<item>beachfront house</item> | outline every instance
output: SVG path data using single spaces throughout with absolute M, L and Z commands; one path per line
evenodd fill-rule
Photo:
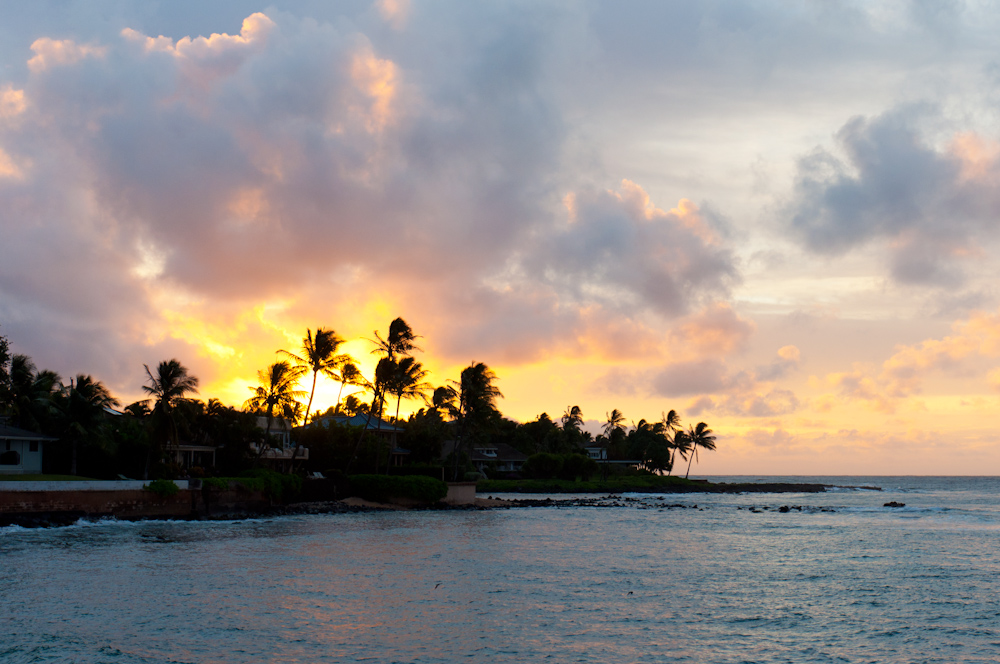
M 5 419 L 0 418 L 0 474 L 42 474 L 42 463 L 43 447 L 46 442 L 56 440 L 51 438 L 9 425 Z
M 515 473 L 520 471 L 527 457 L 515 448 L 505 443 L 493 443 L 486 445 L 474 444 L 472 448 L 468 450 L 469 460 L 481 474 L 487 477 L 499 473 Z M 446 462 L 452 454 L 457 441 L 449 440 L 442 445 L 442 460 Z

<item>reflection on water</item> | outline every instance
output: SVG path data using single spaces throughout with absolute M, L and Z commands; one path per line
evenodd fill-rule
M 992 661 L 1000 638 L 996 625 L 1000 616 L 997 481 L 908 478 L 871 478 L 890 488 L 882 492 L 839 492 L 826 494 L 641 496 L 612 508 L 556 507 L 486 512 L 414 512 L 291 517 L 229 522 L 110 522 L 47 530 L 4 529 L 0 534 L 0 628 L 0 662 L 322 662 L 361 661 L 451 662 L 457 659 L 660 662 Z M 908 504 L 902 511 L 881 507 L 891 499 Z M 804 508 L 780 514 L 783 504 Z

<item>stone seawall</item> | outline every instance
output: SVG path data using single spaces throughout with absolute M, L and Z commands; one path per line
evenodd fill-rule
M 260 491 L 249 490 L 232 481 L 226 491 L 212 487 L 190 488 L 188 481 L 176 481 L 179 490 L 174 496 L 164 497 L 143 488 L 144 482 L 123 481 L 119 482 L 0 482 L 0 525 L 71 522 L 80 517 L 92 518 L 111 517 L 126 519 L 159 518 L 176 518 L 181 519 L 234 516 L 260 512 L 271 508 L 271 501 Z

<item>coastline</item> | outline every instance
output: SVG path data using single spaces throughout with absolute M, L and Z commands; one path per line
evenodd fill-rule
M 229 501 L 210 510 L 164 510 L 158 499 L 156 509 L 145 510 L 132 503 L 128 511 L 72 509 L 45 508 L 35 509 L 23 502 L 21 510 L 0 512 L 0 527 L 17 526 L 29 528 L 64 527 L 83 521 L 97 521 L 108 518 L 127 521 L 162 520 L 196 521 L 236 520 L 278 516 L 403 511 L 458 511 L 556 507 L 610 507 L 619 506 L 638 500 L 621 494 L 632 493 L 651 495 L 691 494 L 767 494 L 822 493 L 830 489 L 870 490 L 881 491 L 880 487 L 831 485 L 810 483 L 713 483 L 697 481 L 687 481 L 666 487 L 627 487 L 616 490 L 586 490 L 577 483 L 570 483 L 539 492 L 535 483 L 523 485 L 521 490 L 512 490 L 507 486 L 500 490 L 481 490 L 472 502 L 465 504 L 447 504 L 380 503 L 352 497 L 335 500 L 290 502 L 285 504 L 276 504 L 263 500 L 263 496 L 241 495 L 239 500 Z M 190 505 L 190 498 L 182 497 L 177 503 Z M 493 493 L 503 493 L 510 497 L 494 497 Z M 553 497 L 561 494 L 574 495 L 566 498 Z M 532 494 L 523 498 L 513 497 L 519 494 Z M 667 507 L 687 507 L 679 504 Z

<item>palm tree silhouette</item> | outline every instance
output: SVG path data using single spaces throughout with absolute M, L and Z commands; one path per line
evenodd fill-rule
M 333 331 L 318 327 L 314 337 L 311 330 L 307 329 L 307 336 L 303 339 L 301 356 L 283 349 L 278 352 L 293 360 L 301 367 L 312 372 L 312 384 L 303 422 L 308 423 L 316 387 L 317 379 L 321 373 L 334 380 L 341 381 L 341 377 L 336 371 L 352 359 L 346 354 L 337 355 L 337 350 L 345 341 Z
M 105 409 L 119 405 L 118 400 L 114 398 L 105 386 L 88 375 L 81 374 L 70 380 L 70 386 L 64 387 L 57 400 L 63 434 L 72 439 L 71 475 L 77 475 L 77 450 L 79 441 L 97 433 L 104 421 Z
M 669 467 L 667 471 L 668 477 L 673 468 L 677 451 L 681 449 L 682 460 L 686 458 L 686 455 L 689 448 L 687 444 L 687 437 L 682 435 L 678 441 L 678 433 L 683 434 L 681 429 L 680 418 L 675 410 L 671 410 L 665 414 L 661 412 L 661 422 L 666 430 L 669 431 L 669 443 L 671 450 Z
M 158 448 L 164 440 L 167 448 L 177 445 L 177 428 L 174 411 L 177 404 L 189 393 L 197 393 L 198 379 L 188 373 L 187 369 L 176 359 L 160 362 L 154 375 L 148 365 L 144 365 L 148 379 L 148 384 L 142 386 L 143 391 L 156 401 L 151 413 L 155 435 L 155 443 Z M 148 480 L 148 475 L 150 459 L 148 454 L 143 478 Z
M 33 431 L 41 431 L 50 424 L 53 413 L 53 399 L 60 383 L 60 377 L 54 372 L 46 370 L 38 371 L 29 356 L 16 354 L 12 357 L 7 390 L 7 398 L 9 411 L 16 426 Z
M 430 373 L 423 368 L 422 364 L 413 357 L 404 357 L 396 363 L 395 373 L 390 382 L 389 392 L 397 396 L 397 404 L 395 420 L 398 423 L 400 405 L 402 398 L 412 399 L 419 398 L 424 398 L 427 391 L 431 386 L 422 380 Z
M 691 450 L 689 458 L 689 463 L 685 479 L 689 478 L 688 477 L 693 459 L 698 456 L 698 447 L 708 450 L 716 450 L 716 437 L 704 422 L 699 422 L 696 426 L 690 427 L 686 435 L 690 444 Z
M 272 364 L 266 369 L 258 371 L 259 386 L 248 388 L 255 394 L 243 404 L 245 410 L 265 414 L 267 418 L 264 443 L 257 457 L 270 445 L 271 439 L 270 434 L 274 417 L 276 412 L 285 419 L 295 422 L 301 414 L 301 405 L 298 400 L 307 394 L 303 391 L 295 389 L 296 384 L 308 370 L 305 366 L 292 366 L 288 361 L 281 361 Z
M 336 406 L 334 412 L 339 412 L 341 403 L 342 391 L 346 385 L 350 385 L 362 387 L 366 389 L 372 389 L 371 385 L 364 377 L 356 365 L 352 362 L 348 361 L 340 368 L 340 387 Z
M 473 362 L 461 372 L 460 379 L 455 385 L 458 396 L 458 406 L 456 410 L 458 422 L 458 434 L 454 452 L 454 476 L 457 480 L 459 457 L 462 449 L 466 442 L 477 429 L 483 426 L 496 411 L 496 399 L 504 397 L 494 383 L 497 379 L 496 375 L 486 364 Z

